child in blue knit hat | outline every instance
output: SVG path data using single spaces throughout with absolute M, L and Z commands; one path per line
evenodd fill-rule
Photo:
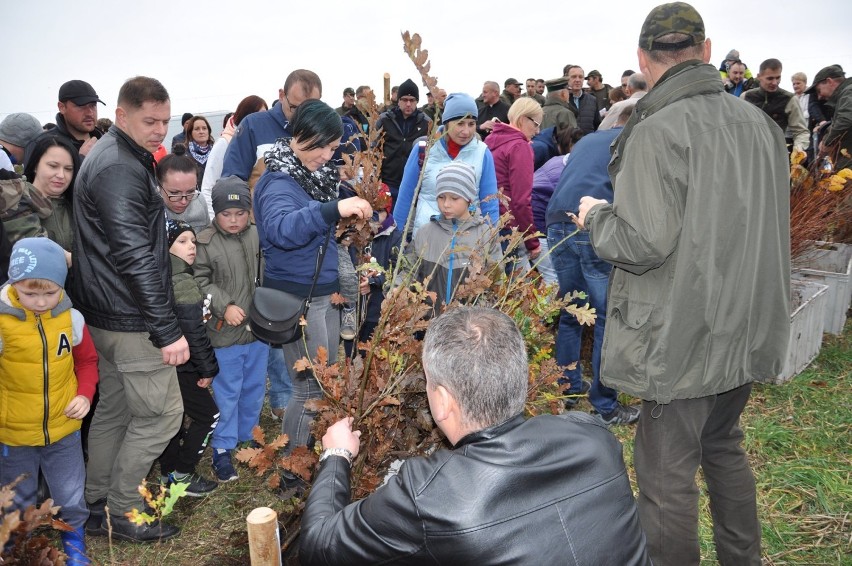
M 58 244 L 46 238 L 23 238 L 14 245 L 10 258 L 7 283 L 0 289 L 0 396 L 4 401 L 0 406 L 0 485 L 6 485 L 23 475 L 23 479 L 15 488 L 14 507 L 21 510 L 36 503 L 38 473 L 41 469 L 55 504 L 61 507 L 59 515 L 73 530 L 60 534 L 69 564 L 89 564 L 84 537 L 84 525 L 89 514 L 84 498 L 85 469 L 80 434 L 81 420 L 89 411 L 98 381 L 98 356 L 82 315 L 74 309 L 63 288 L 67 273 L 65 252 Z

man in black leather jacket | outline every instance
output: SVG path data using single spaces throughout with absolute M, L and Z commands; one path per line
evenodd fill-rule
M 175 527 L 158 523 L 136 526 L 124 516 L 133 509 L 144 509 L 137 488 L 181 424 L 183 409 L 175 368 L 189 359 L 189 348 L 179 326 L 174 305 L 164 206 L 155 179 L 153 153 L 165 138 L 170 117 L 169 94 L 158 80 L 137 76 L 125 82 L 119 93 L 115 124 L 90 152 L 76 180 L 74 204 L 75 235 L 71 287 L 74 305 L 85 316 L 100 359 L 99 399 L 89 433 L 89 455 L 85 496 L 91 510 L 86 529 L 89 535 L 106 534 L 107 523 L 103 508 L 108 502 L 113 537 L 140 542 L 169 538 L 180 531 Z
M 512 319 L 498 311 L 479 307 L 458 307 L 433 320 L 427 332 L 422 356 L 432 417 L 452 445 L 451 450 L 439 450 L 428 457 L 407 459 L 398 473 L 368 498 L 350 504 L 350 460 L 358 454 L 360 432 L 351 430 L 352 419 L 344 419 L 330 427 L 322 439 L 324 450 L 302 520 L 300 558 L 303 565 L 399 563 L 412 564 L 521 564 L 650 565 L 618 440 L 588 415 L 577 412 L 524 419 L 523 410 L 527 394 L 528 368 L 524 342 Z

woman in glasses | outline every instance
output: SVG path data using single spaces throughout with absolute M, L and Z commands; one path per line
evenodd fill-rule
M 532 236 L 536 231 L 533 219 L 531 202 L 534 168 L 534 155 L 529 141 L 539 132 L 543 113 L 542 107 L 532 98 L 520 98 L 513 103 L 508 112 L 509 124 L 496 123 L 491 133 L 485 140 L 493 155 L 498 186 L 502 194 L 509 198 L 508 210 L 501 200 L 499 213 L 511 212 L 512 218 L 503 228 L 508 231 L 516 227 L 519 232 Z M 528 238 L 525 242 L 525 247 L 517 250 L 517 264 L 526 272 L 530 267 L 529 260 L 535 260 L 540 252 L 540 244 L 537 238 Z
M 174 152 L 168 155 L 157 164 L 157 176 L 160 194 L 165 204 L 167 218 L 174 220 L 184 220 L 198 233 L 210 224 L 210 220 L 207 207 L 202 199 L 197 198 L 200 193 L 198 189 L 198 167 L 193 159 L 185 155 L 186 150 L 182 143 L 174 147 Z

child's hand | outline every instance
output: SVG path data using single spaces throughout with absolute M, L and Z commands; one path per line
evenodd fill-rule
M 74 419 L 82 419 L 87 415 L 90 409 L 90 402 L 84 395 L 78 395 L 73 398 L 64 411 L 66 417 Z
M 212 382 L 213 378 L 209 377 L 210 378 L 202 378 L 197 381 L 197 383 L 198 387 L 203 388 L 203 389 L 209 387 Z
M 368 295 L 370 292 L 369 276 L 365 275 L 360 276 L 359 291 L 361 295 Z
M 227 307 L 224 314 L 224 318 L 227 323 L 232 326 L 238 326 L 245 320 L 246 316 L 244 311 L 239 306 L 232 304 Z

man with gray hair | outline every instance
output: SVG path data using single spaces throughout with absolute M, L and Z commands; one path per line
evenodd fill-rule
M 599 130 L 613 129 L 620 118 L 624 110 L 628 108 L 631 113 L 638 100 L 645 96 L 648 88 L 646 79 L 642 73 L 634 73 L 628 77 L 625 89 L 625 93 L 629 95 L 629 99 L 613 104 L 609 111 L 602 121 Z M 629 116 L 623 118 L 625 123 Z
M 350 504 L 350 464 L 359 451 L 360 431 L 351 431 L 352 418 L 345 418 L 330 427 L 322 440 L 324 450 L 302 520 L 300 558 L 302 564 L 357 564 L 403 562 L 410 564 L 589 564 L 650 565 L 618 441 L 587 415 L 576 413 L 523 418 L 529 372 L 524 341 L 512 319 L 497 310 L 480 307 L 460 307 L 446 312 L 431 322 L 424 341 L 423 358 L 427 394 L 432 417 L 451 445 L 426 457 L 409 458 L 396 475 L 366 499 Z
M 614 143 L 609 171 L 614 185 L 614 202 L 583 196 L 574 223 L 587 230 L 596 255 L 614 266 L 609 283 L 601 375 L 602 384 L 643 399 L 634 452 L 640 515 L 653 563 L 658 566 L 698 565 L 700 561 L 697 472 L 702 467 L 712 512 L 716 555 L 721 564 L 761 565 L 761 529 L 757 514 L 755 482 L 743 447 L 739 421 L 754 381 L 778 376 L 786 358 L 790 329 L 789 165 L 782 132 L 764 112 L 734 96 L 727 96 L 710 59 L 711 49 L 700 14 L 689 4 L 678 2 L 655 7 L 647 16 L 639 35 L 638 64 L 651 87 Z

